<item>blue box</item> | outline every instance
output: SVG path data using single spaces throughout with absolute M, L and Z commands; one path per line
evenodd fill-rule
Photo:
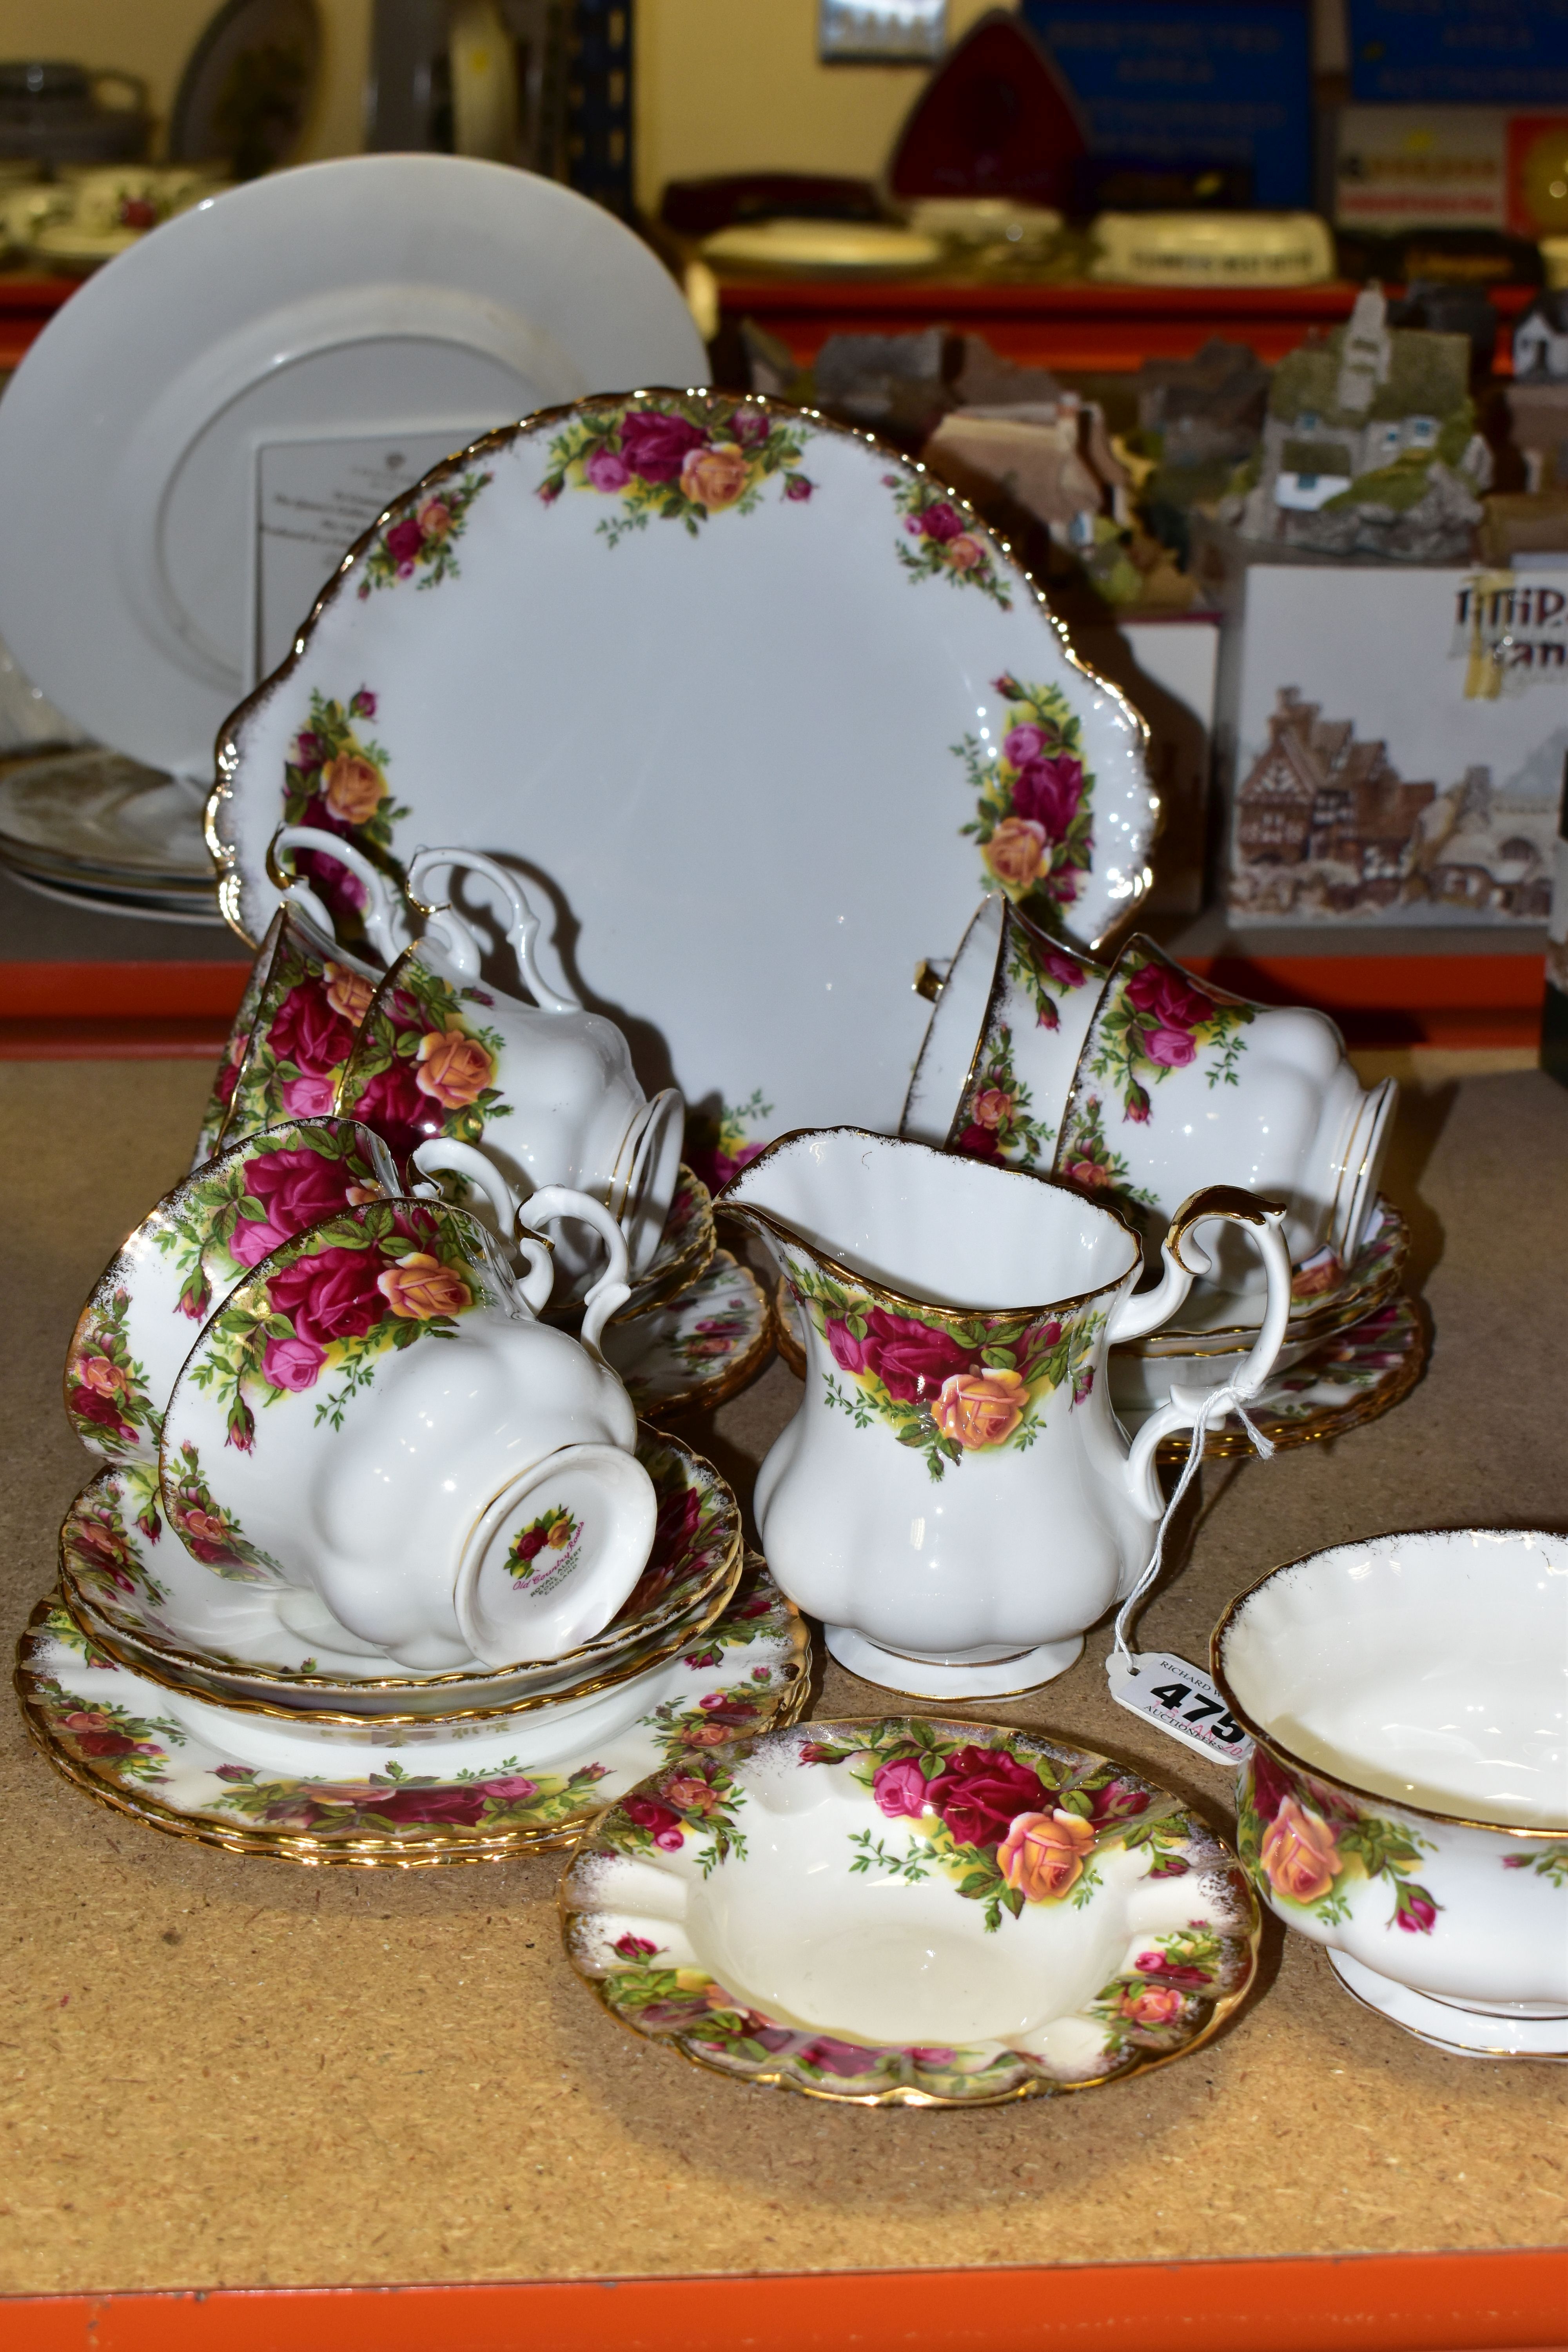
M 1359 101 L 1484 104 L 1538 111 L 1568 104 L 1568 0 L 1349 0 L 1348 23 L 1352 97 Z
M 1173 0 L 1024 0 L 1024 20 L 1045 43 L 1078 99 L 1089 127 L 1091 154 L 1155 164 L 1244 165 L 1251 171 L 1253 202 L 1261 208 L 1310 206 L 1312 190 L 1311 76 L 1309 15 L 1296 0 L 1201 0 L 1194 6 Z

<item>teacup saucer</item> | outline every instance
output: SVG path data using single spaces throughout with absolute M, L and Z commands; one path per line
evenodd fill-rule
M 1326 1248 L 1293 1269 L 1292 1309 L 1287 1328 L 1287 1344 L 1312 1343 L 1361 1320 L 1396 1295 L 1410 1246 L 1410 1230 L 1401 1212 L 1386 1195 L 1379 1195 L 1369 1221 L 1369 1232 L 1349 1267 L 1342 1269 Z M 1262 1318 L 1263 1293 L 1240 1297 L 1195 1283 L 1184 1307 L 1172 1323 L 1131 1345 L 1142 1355 L 1163 1357 L 1250 1346 Z
M 631 1321 L 656 1304 L 671 1298 L 701 1277 L 712 1262 L 718 1243 L 710 1193 L 703 1181 L 683 1161 L 678 1171 L 676 1185 L 658 1244 L 644 1274 L 634 1284 L 629 1300 L 611 1319 L 611 1325 Z
M 256 1853 L 318 1866 L 400 1867 L 498 1859 L 532 1846 L 570 1843 L 604 1805 L 662 1766 L 696 1762 L 735 1736 L 793 1722 L 808 1698 L 809 1640 L 803 1622 L 754 1554 L 732 1603 L 690 1652 L 647 1675 L 637 1719 L 606 1738 L 576 1737 L 543 1768 L 525 1772 L 516 1761 L 516 1726 L 476 1724 L 465 1740 L 463 1769 L 438 1775 L 420 1770 L 417 1745 L 402 1762 L 397 1740 L 377 1743 L 351 1778 L 307 1772 L 269 1775 L 226 1745 L 198 1737 L 173 1716 L 167 1692 L 118 1664 L 85 1641 L 55 1595 L 38 1605 L 18 1647 L 16 1684 L 29 1733 L 58 1770 L 89 1795 L 153 1827 L 241 1853 Z
M 1171 1792 L 1120 1763 L 1006 1727 L 913 1717 L 812 1723 L 743 1739 L 699 1759 L 682 1757 L 614 1803 L 567 1865 L 560 1893 L 567 1957 L 612 2015 L 636 2033 L 671 2043 L 691 2061 L 740 2079 L 858 2105 L 971 2105 L 1079 2089 L 1129 2077 L 1198 2047 L 1243 1999 L 1254 1972 L 1260 1915 L 1232 1849 Z
M 1257 1427 L 1279 1451 L 1331 1440 L 1381 1416 L 1401 1402 L 1420 1378 L 1429 1349 L 1428 1324 L 1416 1302 L 1404 1295 L 1350 1328 L 1336 1333 L 1266 1384 L 1250 1412 Z M 1233 1416 L 1205 1433 L 1205 1459 L 1233 1457 L 1251 1451 L 1250 1439 Z M 1180 1434 L 1161 1444 L 1160 1461 L 1184 1461 L 1188 1439 Z
M 728 1250 L 718 1250 L 706 1272 L 674 1297 L 633 1318 L 611 1323 L 602 1339 L 605 1357 L 621 1378 L 640 1416 L 654 1419 L 690 1408 L 710 1409 L 751 1382 L 772 1353 L 775 1336 L 767 1297 L 753 1274 Z
M 741 1570 L 741 1521 L 733 1493 L 710 1464 L 675 1440 L 645 1430 L 637 1451 L 654 1485 L 658 1508 L 653 1549 L 637 1588 L 607 1627 L 587 1643 L 544 1664 L 439 1674 L 399 1672 L 385 1659 L 331 1647 L 335 1628 L 324 1610 L 312 1626 L 313 1594 L 224 1580 L 167 1533 L 154 1465 L 131 1465 L 104 1470 L 78 1496 L 59 1532 L 59 1577 L 65 1605 L 88 1638 L 124 1666 L 161 1685 L 247 1711 L 369 1720 L 388 1727 L 434 1716 L 472 1717 L 541 1708 L 568 1693 L 585 1696 L 656 1667 L 703 1633 L 725 1606 Z
M 1363 2005 L 1400 2026 L 1422 2041 L 1448 2053 L 1492 2059 L 1531 2059 L 1568 2063 L 1568 2013 L 1544 2016 L 1475 2009 L 1425 1994 L 1378 1973 L 1347 1953 L 1331 1949 L 1328 1958 L 1342 1986 Z

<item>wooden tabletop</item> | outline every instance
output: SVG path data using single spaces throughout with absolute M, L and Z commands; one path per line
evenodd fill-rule
M 5 2116 L 0 2139 L 0 2293 L 68 2300 L 11 2306 L 8 2344 L 325 2345 L 987 2342 L 1028 2342 L 1523 2345 L 1562 2341 L 1563 2270 L 1522 2259 L 1437 2310 L 1385 2256 L 1561 2247 L 1564 2231 L 1561 2073 L 1446 2058 L 1358 2007 L 1336 1986 L 1322 1951 L 1270 1926 L 1259 1991 L 1222 2035 L 1184 2063 L 1095 2094 L 968 2114 L 850 2110 L 728 2083 L 621 2032 L 572 1979 L 557 1943 L 554 1857 L 435 1872 L 318 1873 L 163 1838 L 82 1799 L 35 1752 L 12 1711 L 0 1736 Z M 1278 1559 L 1367 1530 L 1448 1523 L 1563 1524 L 1568 1507 L 1562 1435 L 1568 1400 L 1568 1095 L 1535 1072 L 1447 1084 L 1406 1103 L 1388 1184 L 1415 1228 L 1414 1274 L 1436 1325 L 1430 1370 L 1405 1404 L 1332 1446 L 1211 1469 L 1142 1638 L 1196 1659 L 1225 1601 Z M 14 1631 L 51 1581 L 58 1520 L 91 1467 L 63 1420 L 58 1369 L 78 1305 L 121 1236 L 184 1167 L 207 1077 L 194 1063 L 0 1065 L 6 1189 L 0 1573 Z M 525 2306 L 459 2296 L 449 2306 L 300 2305 L 117 2305 L 107 2314 L 83 2299 L 120 2291 L 636 2279 L 677 2283 L 731 2280 L 654 2305 L 655 2289 Z M 1027 1722 L 1136 1759 L 1228 1822 L 1228 1779 L 1109 1703 L 1100 1630 L 1079 1666 L 1026 1701 L 967 1711 Z M 688 1433 L 742 1487 L 800 1392 L 781 1365 Z M 876 1713 L 896 1703 L 830 1666 L 816 1712 Z M 931 2283 L 846 2281 L 836 2304 L 809 2273 L 923 2272 Z M 1142 2334 L 1116 2319 L 1115 2277 L 1143 2280 Z M 1267 2268 L 1269 2258 L 1367 2255 L 1367 2265 Z M 1195 2280 L 1228 2282 L 1201 2310 Z

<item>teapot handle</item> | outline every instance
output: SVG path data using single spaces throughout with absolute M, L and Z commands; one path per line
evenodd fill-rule
M 607 1270 L 588 1291 L 579 1337 L 583 1345 L 602 1365 L 605 1362 L 599 1344 L 605 1324 L 631 1295 L 626 1239 L 606 1205 L 587 1194 L 562 1186 L 548 1186 L 532 1192 L 520 1212 L 520 1241 L 525 1228 L 563 1217 L 572 1217 L 592 1225 L 605 1241 L 609 1261 Z
M 549 1013 L 581 1011 L 580 999 L 552 987 L 541 975 L 533 951 L 541 922 L 516 877 L 486 855 L 456 847 L 419 849 L 409 868 L 408 887 L 416 902 L 424 906 L 437 945 L 464 978 L 476 978 L 479 971 L 479 946 L 471 928 L 447 903 L 426 904 L 423 894 L 428 877 L 448 867 L 479 873 L 496 888 L 511 909 L 512 919 L 505 937 L 512 950 L 522 982 L 542 1010 Z
M 1183 1305 L 1195 1278 L 1210 1270 L 1213 1261 L 1197 1242 L 1194 1228 L 1214 1217 L 1247 1226 L 1264 1260 L 1268 1286 L 1265 1310 L 1258 1339 L 1227 1386 L 1242 1402 L 1254 1396 L 1266 1381 L 1284 1343 L 1291 1305 L 1291 1265 L 1282 1230 L 1287 1206 L 1236 1188 L 1215 1185 L 1192 1195 L 1173 1217 L 1162 1247 L 1165 1276 L 1155 1291 L 1121 1300 L 1109 1319 L 1108 1344 L 1141 1337 L 1164 1324 Z M 1174 1388 L 1169 1401 L 1141 1427 L 1127 1457 L 1127 1478 L 1139 1507 L 1157 1515 L 1161 1506 L 1154 1458 L 1159 1443 L 1174 1431 L 1192 1428 L 1212 1391 Z
M 336 940 L 334 921 L 312 889 L 281 856 L 285 850 L 307 849 L 333 858 L 358 879 L 367 894 L 363 919 L 368 938 L 386 964 L 394 962 L 401 951 L 384 876 L 351 844 L 333 834 L 304 825 L 283 825 L 273 835 L 266 856 L 268 877 L 284 898 L 298 906 L 328 938 Z
M 453 1138 L 435 1137 L 416 1148 L 409 1166 L 424 1177 L 444 1170 L 458 1173 L 478 1188 L 489 1201 L 504 1237 L 514 1238 L 524 1261 L 524 1272 L 516 1286 L 523 1302 L 535 1316 L 547 1305 L 553 1283 L 553 1259 L 550 1243 L 539 1235 L 517 1229 L 517 1200 L 494 1164 L 483 1152 Z M 416 1197 L 435 1197 L 439 1188 L 432 1183 L 414 1186 Z

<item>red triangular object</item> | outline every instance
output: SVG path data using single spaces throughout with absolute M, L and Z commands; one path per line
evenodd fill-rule
M 1058 209 L 1068 205 L 1072 164 L 1088 145 L 1071 93 L 1047 51 L 1009 11 L 997 8 L 980 19 L 937 71 L 914 107 L 896 143 L 889 176 L 889 192 L 898 198 L 977 196 L 1009 197 Z

